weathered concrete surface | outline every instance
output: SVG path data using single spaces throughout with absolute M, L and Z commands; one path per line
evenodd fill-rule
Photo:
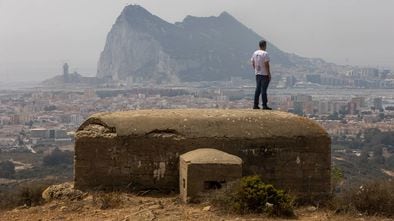
M 229 154 L 215 149 L 207 148 L 202 148 L 200 149 L 194 150 L 186 153 L 180 156 L 180 159 L 185 162 L 189 164 L 232 164 L 241 165 L 242 163 L 242 159 L 234 155 Z
M 203 148 L 188 152 L 180 156 L 179 163 L 179 184 L 180 198 L 186 203 L 193 200 L 194 198 L 198 197 L 198 194 L 206 190 L 219 188 L 226 183 L 242 178 L 242 159 L 236 156 L 215 149 Z
M 166 190 L 178 190 L 178 161 L 180 155 L 199 148 L 210 147 L 238 156 L 243 160 L 243 175 L 260 174 L 266 182 L 306 196 L 318 195 L 328 193 L 330 188 L 330 139 L 326 132 L 314 121 L 288 113 L 273 111 L 251 110 L 225 110 L 190 109 L 186 110 L 147 110 L 111 113 L 102 113 L 93 115 L 81 125 L 76 134 L 75 161 L 75 187 L 82 189 L 90 189 L 96 187 L 114 188 L 129 187 L 133 189 L 156 188 Z

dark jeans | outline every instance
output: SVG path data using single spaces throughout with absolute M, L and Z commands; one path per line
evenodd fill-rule
M 258 75 L 256 75 L 256 86 L 254 102 L 254 107 L 258 107 L 260 94 L 262 95 L 262 101 L 263 107 L 267 107 L 267 100 L 268 102 L 267 95 L 267 89 L 270 82 L 270 80 L 268 76 Z

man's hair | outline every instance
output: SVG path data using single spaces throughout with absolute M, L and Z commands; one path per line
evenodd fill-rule
M 264 40 L 261 40 L 259 43 L 259 47 L 261 48 L 265 48 L 267 44 L 268 43 Z

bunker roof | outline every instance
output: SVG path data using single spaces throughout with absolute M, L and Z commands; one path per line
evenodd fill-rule
M 242 164 L 242 159 L 234 155 L 229 154 L 215 149 L 205 148 L 200 148 L 202 149 L 197 149 L 186 153 L 180 156 L 180 159 L 188 163 L 197 164 L 235 164 L 239 165 Z
M 275 111 L 235 109 L 162 109 L 160 110 L 137 110 L 124 112 L 104 113 L 94 114 L 81 125 L 77 131 L 77 137 L 90 136 L 104 136 L 109 133 L 118 136 L 145 136 L 151 134 L 170 134 L 185 138 L 217 137 L 234 138 L 247 138 L 252 139 L 257 138 L 307 136 L 329 137 L 322 127 L 312 120 L 285 112 Z M 94 132 L 90 131 L 92 128 L 96 128 Z

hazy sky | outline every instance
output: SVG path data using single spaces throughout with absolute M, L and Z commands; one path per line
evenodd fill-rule
M 232 0 L 136 0 L 132 1 L 122 0 L 0 0 L 0 81 L 42 80 L 60 73 L 62 64 L 67 61 L 70 65 L 70 69 L 88 75 L 95 75 L 98 58 L 100 53 L 104 47 L 106 36 L 116 18 L 127 4 L 136 3 L 144 7 L 154 14 L 170 22 L 181 21 L 186 15 L 203 16 L 219 15 L 222 11 L 227 11 L 243 23 L 285 51 L 308 57 L 319 57 L 331 62 L 364 66 L 374 66 L 394 68 L 394 0 Z

